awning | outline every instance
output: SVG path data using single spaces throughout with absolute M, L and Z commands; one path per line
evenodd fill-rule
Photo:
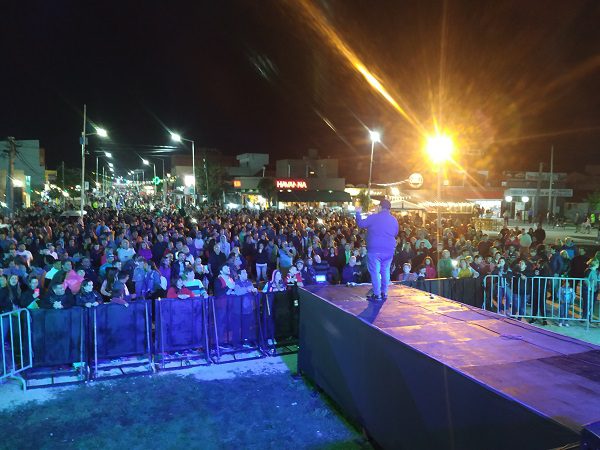
M 349 193 L 342 191 L 328 191 L 324 190 L 314 191 L 308 190 L 306 191 L 294 191 L 288 192 L 286 191 L 278 192 L 277 197 L 279 202 L 298 202 L 302 203 L 309 202 L 338 203 L 345 202 L 351 202 L 351 197 Z
M 409 201 L 403 200 L 405 201 L 395 201 L 391 202 L 391 209 L 394 210 L 425 210 L 425 208 L 414 203 Z

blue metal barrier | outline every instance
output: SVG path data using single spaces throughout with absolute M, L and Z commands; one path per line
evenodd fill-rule
M 91 343 L 93 350 L 93 357 L 92 366 L 94 379 L 101 377 L 98 372 L 113 372 L 109 377 L 128 375 L 127 370 L 136 367 L 144 366 L 147 372 L 154 372 L 151 335 L 152 329 L 151 300 L 139 300 L 130 303 L 126 306 L 114 303 L 101 305 L 91 310 Z M 128 361 L 120 360 L 127 357 L 138 357 L 138 360 Z M 114 369 L 119 373 L 114 374 Z
M 67 379 L 66 383 L 81 382 L 87 380 L 86 347 L 86 310 L 77 307 L 69 309 L 40 309 L 30 310 L 31 320 L 31 343 L 33 358 L 33 369 L 25 375 L 29 386 L 33 388 L 33 380 L 51 379 L 50 385 L 63 383 L 63 379 Z M 45 384 L 36 384 L 35 387 L 41 387 Z
M 155 304 L 155 360 L 162 370 L 166 370 L 168 363 L 179 362 L 179 368 L 192 366 L 194 361 L 204 359 L 205 363 L 209 363 L 208 329 L 207 324 L 207 300 L 200 298 L 176 299 L 158 299 Z
M 0 380 L 7 379 L 17 379 L 26 390 L 26 381 L 21 377 L 21 373 L 33 367 L 31 341 L 31 317 L 28 309 L 20 309 L 10 312 L 0 314 Z
M 211 348 L 212 361 L 216 363 L 224 362 L 221 358 L 224 355 L 231 355 L 230 361 L 246 359 L 254 359 L 264 356 L 262 352 L 263 344 L 263 330 L 260 318 L 260 309 L 259 294 L 249 293 L 244 295 L 225 295 L 218 297 L 209 297 L 208 302 L 209 343 Z

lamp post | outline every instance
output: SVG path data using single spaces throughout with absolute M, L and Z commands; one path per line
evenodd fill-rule
M 368 188 L 368 192 L 367 211 L 370 207 L 371 199 L 371 193 L 372 171 L 374 153 L 374 149 L 375 143 L 379 143 L 381 136 L 379 132 L 371 130 L 369 130 L 369 134 L 371 142 L 371 149 L 370 162 L 369 173 Z
M 97 187 L 99 183 L 98 179 L 99 175 L 99 158 L 102 156 L 97 155 L 96 158 L 96 185 Z M 104 156 L 108 158 L 112 158 L 112 153 L 104 151 Z
M 449 137 L 444 135 L 436 134 L 435 136 L 431 136 L 427 139 L 426 146 L 426 150 L 433 163 L 437 165 L 437 213 L 436 236 L 436 243 L 438 260 L 439 262 L 441 252 L 440 245 L 441 213 L 440 214 L 441 192 L 441 177 L 444 163 L 451 159 L 454 145 L 452 139 Z
M 196 183 L 195 160 L 195 142 L 192 140 L 184 138 L 180 135 L 171 131 L 171 139 L 176 142 L 181 142 L 183 141 L 191 143 L 192 155 L 192 168 L 193 182 L 192 186 L 193 192 L 193 204 L 196 205 Z M 207 196 L 208 194 L 208 183 L 207 185 Z M 205 164 L 205 172 L 206 170 L 206 162 Z
M 93 135 L 97 135 L 101 137 L 107 137 L 108 135 L 107 131 L 102 128 L 96 128 L 96 132 L 92 133 L 86 133 L 87 117 L 87 107 L 84 103 L 83 116 L 83 123 L 81 135 L 80 139 L 81 147 L 81 165 L 82 169 L 81 174 L 80 197 L 80 217 L 83 219 L 85 200 L 85 154 L 86 140 L 87 136 Z

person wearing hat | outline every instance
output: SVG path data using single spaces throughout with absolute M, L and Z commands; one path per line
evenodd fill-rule
M 387 290 L 390 280 L 390 269 L 396 245 L 396 239 L 399 229 L 399 225 L 397 219 L 390 213 L 391 205 L 389 200 L 383 199 L 380 203 L 378 212 L 363 219 L 361 215 L 362 210 L 359 206 L 356 210 L 356 221 L 358 226 L 367 230 L 367 239 L 368 269 L 371 277 L 372 287 L 372 294 L 368 295 L 368 300 L 378 301 L 387 298 Z

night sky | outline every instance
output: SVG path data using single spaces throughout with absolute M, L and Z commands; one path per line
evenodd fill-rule
M 374 180 L 394 181 L 403 173 L 422 169 L 429 164 L 422 151 L 423 135 L 438 126 L 456 137 L 459 164 L 471 168 L 536 170 L 540 161 L 548 162 L 551 145 L 556 149 L 556 170 L 575 170 L 583 161 L 600 164 L 600 1 L 572 1 L 400 1 L 323 0 L 319 1 L 148 1 L 92 2 L 53 0 L 3 6 L 2 42 L 2 108 L 0 114 L 0 136 L 40 140 L 47 151 L 47 167 L 55 167 L 62 159 L 77 167 L 83 103 L 87 103 L 90 120 L 108 129 L 120 167 L 128 169 L 140 166 L 129 149 L 133 145 L 169 145 L 168 128 L 195 140 L 197 146 L 219 148 L 228 156 L 244 152 L 268 152 L 273 160 L 303 154 L 309 148 L 318 148 L 323 156 L 343 158 L 342 168 L 350 182 L 365 182 L 370 149 L 366 127 L 380 129 L 385 146 L 378 148 Z M 372 73 L 409 118 L 398 111 L 365 80 L 330 37 L 335 35 Z M 90 138 L 91 150 L 99 145 L 97 138 Z

